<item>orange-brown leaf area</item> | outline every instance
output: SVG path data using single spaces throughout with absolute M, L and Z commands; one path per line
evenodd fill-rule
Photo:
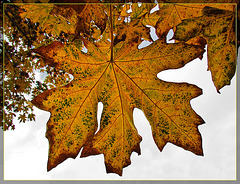
M 207 5 L 201 4 L 159 4 L 159 10 L 153 13 L 149 12 L 157 4 L 131 3 L 126 4 L 96 3 L 98 4 L 64 5 L 45 4 L 41 5 L 21 5 L 25 11 L 20 15 L 39 23 L 41 28 L 49 34 L 58 35 L 65 30 L 69 35 L 67 43 L 55 41 L 49 44 L 33 49 L 48 65 L 72 75 L 74 79 L 68 84 L 43 92 L 32 100 L 33 104 L 41 109 L 51 112 L 51 116 L 47 124 L 46 136 L 49 141 L 48 171 L 69 158 L 76 158 L 80 151 L 82 157 L 99 154 L 104 154 L 105 164 L 107 173 L 116 173 L 121 176 L 124 168 L 131 164 L 130 155 L 134 152 L 140 153 L 140 143 L 142 138 L 134 124 L 133 117 L 134 108 L 142 109 L 151 127 L 153 139 L 161 152 L 168 142 L 199 155 L 203 155 L 201 135 L 197 127 L 204 123 L 203 119 L 191 108 L 190 101 L 202 94 L 202 90 L 195 85 L 186 83 L 175 83 L 163 81 L 156 77 L 159 72 L 170 69 L 178 69 L 197 58 L 202 58 L 205 43 L 216 42 L 216 40 L 207 39 L 200 34 L 192 37 L 193 41 L 186 43 L 182 40 L 177 43 L 166 43 L 166 35 L 170 29 L 176 30 L 177 26 L 185 23 L 185 20 L 204 19 L 202 13 Z M 99 128 L 97 120 L 98 101 L 104 105 Z M 155 41 L 151 40 L 150 30 L 147 25 L 155 27 L 159 39 Z M 152 42 L 149 46 L 139 49 L 139 45 L 144 39 Z M 224 12 L 230 12 L 229 5 L 217 5 L 212 8 L 222 8 Z M 204 30 L 211 32 L 211 26 L 221 24 L 217 22 Z M 41 16 L 37 17 L 33 11 L 42 12 Z M 229 20 L 222 23 L 229 27 Z
M 175 33 L 175 39 L 187 41 L 198 36 L 200 36 L 205 39 L 208 45 L 208 70 L 210 70 L 212 75 L 212 79 L 217 90 L 219 92 L 220 89 L 226 85 L 230 85 L 230 82 L 235 73 L 236 65 L 236 46 L 235 15 L 235 5 L 229 5 L 229 10 L 206 6 L 202 10 L 201 16 L 194 19 L 187 19 L 177 26 L 177 29 Z

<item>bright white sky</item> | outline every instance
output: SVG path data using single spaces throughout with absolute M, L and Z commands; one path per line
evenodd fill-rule
M 236 75 L 232 80 L 231 86 L 227 86 L 220 90 L 221 94 L 217 93 L 211 79 L 211 75 L 207 68 L 207 61 L 205 52 L 203 60 L 196 59 L 180 69 L 161 72 L 158 76 L 162 80 L 174 82 L 186 82 L 194 84 L 203 89 L 203 95 L 192 100 L 191 104 L 193 108 L 204 120 L 207 123 L 198 127 L 203 139 L 203 146 L 204 156 L 197 156 L 190 152 L 169 143 L 165 147 L 162 153 L 159 151 L 152 138 L 150 126 L 141 110 L 137 109 L 134 110 L 134 121 L 139 133 L 143 139 L 140 145 L 141 149 L 141 155 L 139 156 L 134 152 L 131 157 L 131 165 L 123 169 L 123 176 L 121 177 L 116 174 L 106 174 L 103 155 L 92 156 L 85 158 L 68 159 L 49 172 L 47 172 L 48 146 L 48 140 L 45 138 L 46 124 L 50 116 L 49 112 L 43 111 L 35 108 L 36 118 L 36 122 L 30 122 L 23 124 L 16 123 L 16 131 L 8 131 L 4 133 L 4 179 L 7 180 L 232 180 L 236 179 Z M 99 109 L 103 108 L 99 103 Z

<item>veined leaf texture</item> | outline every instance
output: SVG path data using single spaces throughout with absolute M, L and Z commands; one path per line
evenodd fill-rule
M 122 176 L 123 168 L 131 164 L 130 155 L 134 152 L 140 153 L 140 143 L 142 138 L 134 124 L 133 117 L 133 109 L 137 108 L 143 111 L 152 129 L 152 135 L 157 146 L 161 152 L 168 142 L 172 143 L 197 155 L 203 155 L 202 144 L 202 137 L 197 127 L 205 122 L 193 109 L 190 104 L 190 100 L 202 94 L 202 90 L 194 84 L 165 82 L 156 77 L 159 72 L 170 69 L 177 69 L 197 58 L 202 58 L 205 45 L 208 44 L 208 65 L 211 72 L 213 81 L 217 91 L 229 84 L 235 73 L 236 65 L 236 50 L 237 46 L 236 33 L 236 13 L 237 1 L 168 1 L 158 1 L 159 10 L 152 13 L 151 11 L 157 4 L 150 1 L 137 2 L 99 1 L 71 1 L 72 3 L 59 4 L 55 1 L 50 1 L 46 4 L 17 4 L 23 9 L 21 16 L 39 24 L 39 29 L 46 34 L 57 37 L 63 32 L 68 35 L 65 42 L 60 42 L 53 39 L 50 44 L 35 43 L 36 47 L 34 51 L 47 65 L 66 72 L 72 75 L 73 79 L 69 84 L 48 90 L 40 94 L 32 100 L 33 104 L 41 109 L 51 112 L 51 116 L 47 124 L 46 136 L 49 142 L 48 172 L 68 158 L 76 158 L 81 150 L 81 157 L 99 154 L 104 154 L 106 169 L 107 173 L 116 173 Z M 97 102 L 103 102 L 103 109 L 99 131 L 97 120 Z M 166 36 L 170 29 L 174 30 L 175 43 L 166 43 Z M 149 26 L 155 27 L 158 38 L 155 42 L 151 38 Z M 144 39 L 152 42 L 149 46 L 139 49 L 139 45 Z

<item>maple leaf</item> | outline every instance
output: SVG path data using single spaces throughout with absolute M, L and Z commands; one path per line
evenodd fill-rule
M 150 13 L 145 16 L 144 25 L 148 25 L 152 26 L 156 28 L 156 34 L 161 38 L 165 38 L 170 29 L 174 28 L 175 31 L 175 26 L 182 22 L 182 20 L 187 18 L 198 17 L 202 8 L 205 5 L 200 4 L 192 5 L 194 4 L 187 5 L 189 4 L 159 4 L 159 11 L 157 11 L 151 14 Z
M 23 18 L 29 18 L 34 23 L 38 22 L 39 23 L 39 27 L 48 34 L 51 34 L 57 36 L 62 32 L 60 31 L 65 31 L 70 34 L 76 33 L 75 32 L 77 24 L 77 14 L 74 10 L 70 8 L 60 9 L 60 7 L 57 11 L 56 8 L 53 4 L 43 4 L 37 5 L 33 4 L 25 5 L 23 4 L 22 6 L 24 10 L 20 15 Z M 39 16 L 34 16 L 37 14 Z
M 159 4 L 159 10 L 153 13 L 149 13 L 145 15 L 145 18 L 143 22 L 144 25 L 149 25 L 156 28 L 156 33 L 160 39 L 165 39 L 170 29 L 173 29 L 174 33 L 175 32 L 176 26 L 182 22 L 183 20 L 197 17 L 201 16 L 201 11 L 204 7 L 208 5 L 212 7 L 219 8 L 227 10 L 232 10 L 232 4 L 205 4 L 208 3 L 212 3 L 209 1 L 202 5 L 201 2 L 194 3 L 197 1 L 191 0 L 186 2 L 184 1 L 176 1 L 169 3 L 167 3 Z M 196 4 L 190 4 L 191 2 Z
M 87 36 L 91 34 L 92 33 L 92 29 L 95 25 L 97 27 L 101 30 L 101 34 L 105 29 L 106 25 L 107 17 L 105 13 L 105 6 L 102 4 L 93 4 L 89 3 L 91 4 L 86 4 L 84 8 L 78 16 L 78 22 L 76 30 L 78 34 L 79 33 L 84 34 L 84 36 Z M 76 5 L 72 5 L 75 7 Z M 81 6 L 79 5 L 77 5 L 77 6 Z
M 116 14 L 113 15 L 114 18 L 113 22 L 115 26 L 113 31 L 116 36 L 114 39 L 114 45 L 121 41 L 132 42 L 137 42 L 141 43 L 141 39 L 152 41 L 151 37 L 150 36 L 150 30 L 142 24 L 143 19 L 145 14 L 149 12 L 154 6 L 156 4 L 143 4 L 143 5 L 139 7 L 137 3 L 135 3 L 131 5 L 127 4 L 119 9 L 119 6 L 116 6 Z M 131 12 L 127 11 L 131 10 Z
M 42 93 L 33 99 L 32 103 L 39 108 L 51 112 L 51 116 L 47 124 L 47 129 L 46 136 L 49 141 L 49 149 L 48 170 L 50 170 L 68 158 L 75 158 L 83 147 L 81 157 L 98 154 L 104 154 L 106 169 L 108 173 L 112 172 L 122 175 L 122 169 L 131 163 L 130 158 L 133 151 L 140 153 L 140 143 L 142 138 L 138 133 L 133 121 L 133 109 L 138 108 L 142 110 L 146 116 L 152 128 L 153 139 L 161 152 L 168 141 L 198 155 L 203 155 L 202 146 L 202 139 L 197 127 L 203 123 L 202 118 L 191 108 L 190 100 L 202 94 L 201 89 L 194 85 L 183 83 L 173 83 L 163 81 L 157 78 L 157 74 L 163 70 L 180 68 L 194 59 L 202 56 L 204 50 L 201 46 L 191 45 L 184 43 L 167 44 L 161 40 L 157 40 L 147 47 L 138 50 L 138 42 L 132 42 L 120 41 L 114 45 L 115 34 L 114 29 L 113 15 L 115 14 L 113 5 L 103 5 L 108 9 L 106 27 L 102 37 L 104 44 L 100 41 L 96 42 L 83 39 L 84 44 L 88 50 L 87 54 L 78 49 L 75 44 L 69 44 L 65 45 L 59 42 L 54 42 L 49 45 L 34 49 L 43 59 L 49 65 L 72 74 L 74 78 L 69 84 L 46 91 Z M 96 131 L 98 127 L 97 120 L 97 106 L 98 102 L 102 102 L 104 106 L 101 119 L 99 132 Z M 103 45 L 105 49 L 100 49 Z
M 231 5 L 233 11 L 224 10 L 206 6 L 202 11 L 202 16 L 194 19 L 185 19 L 182 23 L 178 25 L 174 37 L 174 39 L 185 41 L 187 41 L 198 36 L 205 38 L 207 42 L 208 46 L 208 70 L 210 70 L 212 75 L 212 79 L 217 90 L 219 92 L 220 89 L 226 85 L 230 85 L 230 82 L 235 73 L 236 65 L 236 46 L 235 23 L 235 5 Z
M 44 31 L 48 34 L 55 36 L 59 36 L 61 32 L 64 32 L 70 34 L 76 35 L 78 37 L 81 33 L 85 36 L 92 34 L 92 30 L 93 26 L 97 26 L 101 31 L 101 34 L 104 30 L 106 25 L 106 15 L 104 9 L 104 5 L 88 3 L 88 4 L 58 5 L 51 4 L 31 5 L 33 4 L 26 5 L 22 5 L 24 11 L 19 15 L 24 18 L 29 18 L 34 23 L 38 22 L 40 27 L 42 31 Z M 35 16 L 36 13 L 39 16 Z

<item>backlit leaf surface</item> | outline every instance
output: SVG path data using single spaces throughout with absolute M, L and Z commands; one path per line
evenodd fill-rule
M 65 8 L 57 11 L 55 6 L 52 4 L 45 4 L 41 5 L 33 4 L 29 4 L 27 5 L 23 5 L 23 7 L 24 11 L 21 13 L 21 17 L 25 18 L 29 18 L 34 23 L 38 22 L 40 27 L 42 31 L 44 31 L 48 34 L 52 34 L 58 36 L 63 30 L 67 32 L 68 33 L 74 33 L 76 28 L 77 22 L 77 15 L 75 11 L 73 9 L 69 8 Z M 61 16 L 57 16 L 57 15 L 61 15 Z M 66 16 L 62 16 L 63 15 L 67 15 Z
M 103 153 L 104 155 L 107 172 L 115 172 L 122 176 L 122 168 L 130 165 L 130 157 L 133 151 L 140 153 L 140 143 L 142 138 L 138 133 L 133 121 L 133 109 L 136 108 L 143 110 L 152 128 L 153 137 L 159 149 L 162 150 L 166 143 L 170 142 L 194 153 L 198 155 L 203 155 L 202 151 L 201 136 L 198 130 L 198 125 L 202 124 L 203 120 L 192 110 L 190 103 L 191 99 L 198 96 L 202 93 L 199 87 L 185 83 L 176 84 L 159 80 L 156 76 L 158 72 L 168 69 L 180 68 L 192 60 L 202 55 L 204 51 L 201 47 L 189 45 L 183 43 L 173 44 L 167 44 L 159 39 L 146 48 L 138 49 L 138 42 L 126 42 L 122 41 L 114 45 L 111 40 L 114 40 L 113 29 L 113 19 L 110 17 L 114 14 L 112 6 L 106 5 L 110 11 L 108 24 L 110 32 L 108 35 L 108 40 L 109 49 L 103 51 L 95 44 L 85 39 L 84 43 L 89 52 L 84 53 L 73 44 L 65 45 L 59 42 L 54 42 L 47 46 L 43 46 L 35 50 L 49 65 L 65 71 L 73 75 L 74 79 L 67 85 L 47 91 L 39 95 L 33 100 L 33 104 L 44 110 L 51 111 L 51 117 L 48 122 L 46 135 L 49 140 L 50 147 L 49 151 L 48 170 L 53 168 L 66 159 L 70 157 L 75 158 L 83 146 L 82 157 Z M 100 129 L 97 133 L 97 106 L 98 102 L 102 102 L 104 107 L 101 119 L 101 124 Z
M 187 41 L 197 36 L 201 36 L 206 39 L 208 46 L 208 68 L 211 72 L 212 76 L 212 79 L 217 90 L 219 92 L 220 89 L 226 85 L 229 85 L 231 80 L 235 73 L 236 65 L 236 44 L 235 21 L 235 5 L 231 5 L 233 11 L 231 11 L 210 7 L 206 6 L 202 11 L 202 16 L 194 19 L 189 19 L 185 20 L 180 24 L 177 27 L 174 38 L 180 40 Z
M 146 14 L 145 18 L 143 22 L 144 25 L 149 25 L 156 28 L 156 34 L 157 34 L 159 38 L 161 38 L 165 39 L 166 36 L 170 29 L 172 29 L 175 31 L 177 25 L 181 23 L 183 20 L 197 17 L 201 16 L 201 12 L 204 7 L 209 5 L 209 6 L 223 9 L 228 10 L 232 10 L 234 5 L 230 4 L 201 4 L 201 2 L 192 1 L 197 3 L 196 4 L 192 4 L 188 3 L 180 4 L 181 2 L 177 3 L 179 4 L 172 3 L 166 4 L 168 3 L 159 4 L 159 11 L 157 11 L 153 13 Z
M 66 43 L 55 41 L 48 45 L 33 49 L 48 65 L 72 75 L 73 79 L 69 84 L 46 91 L 34 98 L 32 103 L 41 109 L 51 112 L 51 116 L 47 124 L 46 136 L 49 141 L 49 147 L 48 170 L 50 170 L 68 158 L 76 158 L 81 150 L 81 157 L 99 154 L 104 154 L 105 163 L 107 172 L 122 175 L 122 170 L 131 163 L 130 158 L 132 152 L 140 153 L 140 144 L 142 137 L 138 133 L 133 121 L 133 108 L 141 109 L 150 123 L 154 140 L 161 152 L 165 145 L 169 142 L 192 152 L 197 155 L 203 155 L 201 136 L 197 127 L 205 122 L 191 107 L 190 100 L 202 94 L 202 90 L 194 84 L 165 82 L 157 78 L 158 73 L 165 70 L 181 68 L 186 64 L 196 58 L 202 58 L 206 39 L 211 48 L 214 42 L 224 34 L 212 32 L 212 27 L 224 24 L 230 36 L 224 41 L 229 45 L 228 49 L 234 49 L 229 42 L 232 38 L 228 28 L 231 24 L 227 18 L 232 12 L 223 5 L 223 13 L 226 18 L 222 23 L 217 20 L 211 24 L 210 18 L 222 16 L 222 13 L 215 15 L 201 13 L 207 8 L 202 5 L 192 5 L 162 4 L 159 11 L 150 15 L 149 12 L 153 5 L 127 4 L 123 5 L 107 4 L 88 4 L 78 8 L 69 6 L 65 7 L 76 13 L 76 24 L 71 33 L 74 37 L 72 42 Z M 179 25 L 186 29 L 185 37 L 178 39 L 182 42 L 167 44 L 163 38 L 170 29 Z M 201 24 L 206 18 L 207 24 L 204 29 L 196 28 L 196 35 L 186 38 L 195 26 L 187 26 L 193 16 Z M 62 17 L 66 20 L 72 16 L 65 13 L 64 6 L 52 7 L 50 15 Z M 145 25 L 151 25 L 157 28 L 157 34 L 161 38 L 153 42 L 149 34 L 149 30 Z M 97 121 L 97 113 L 98 101 L 104 105 L 99 128 Z M 139 45 L 143 40 L 148 40 L 152 42 L 149 46 L 139 49 Z M 208 34 L 209 37 L 202 38 L 202 34 Z M 210 50 L 209 58 L 213 57 Z M 234 73 L 233 68 L 229 69 Z M 181 16 L 177 15 L 181 11 Z

